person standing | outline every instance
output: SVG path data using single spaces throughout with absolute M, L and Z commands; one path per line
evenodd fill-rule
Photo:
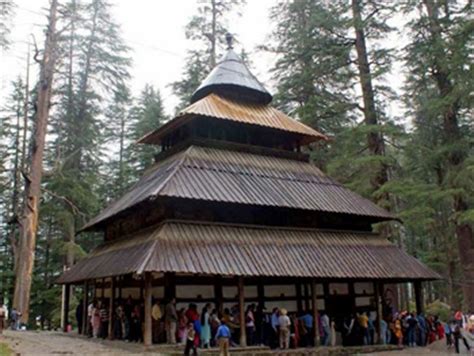
M 415 347 L 416 345 L 416 331 L 418 322 L 416 316 L 412 313 L 410 313 L 407 317 L 407 336 L 408 346 L 411 347 Z
M 95 305 L 95 301 L 93 300 L 92 300 L 87 309 L 87 321 L 86 330 L 85 332 L 89 338 L 93 336 L 92 319 L 93 315 L 93 310 Z
M 279 342 L 279 309 L 275 307 L 272 311 L 271 320 L 271 327 L 272 333 L 271 340 L 272 340 L 270 344 L 271 348 L 275 348 L 278 346 Z
M 108 308 L 106 304 L 106 303 L 101 302 L 100 313 L 100 335 L 103 339 L 107 338 L 108 334 L 108 330 L 109 318 Z
M 152 341 L 153 343 L 157 343 L 159 342 L 160 328 L 160 324 L 162 316 L 162 314 L 159 301 L 160 300 L 156 299 L 154 304 L 153 305 L 151 315 L 152 313 Z
M 229 345 L 231 337 L 231 333 L 229 327 L 227 326 L 225 321 L 222 321 L 220 325 L 217 330 L 215 338 L 219 344 L 220 356 L 229 356 Z
M 329 345 L 331 333 L 330 320 L 326 312 L 322 310 L 320 319 L 321 323 L 321 328 L 323 332 L 323 337 L 321 341 L 321 343 L 324 347 Z
M 194 323 L 190 322 L 189 322 L 187 327 L 187 331 L 186 342 L 184 353 L 185 356 L 189 356 L 191 351 L 193 352 L 193 355 L 197 355 L 197 350 L 196 346 L 195 341 L 196 332 L 194 328 Z
M 207 348 L 210 346 L 211 332 L 210 319 L 210 315 L 209 311 L 211 306 L 208 302 L 202 310 L 201 317 L 201 326 L 200 339 L 202 348 Z
M 470 346 L 467 341 L 465 337 L 462 333 L 462 328 L 458 319 L 455 320 L 455 321 L 453 333 L 454 339 L 455 351 L 458 355 L 460 353 L 459 342 L 460 339 L 462 339 L 465 346 L 468 351 L 470 351 Z
M 78 333 L 81 334 L 83 333 L 82 327 L 83 325 L 83 309 L 84 303 L 82 299 L 81 299 L 77 307 L 75 312 L 78 329 Z
M 96 305 L 95 302 L 92 311 L 91 323 L 92 329 L 92 334 L 94 338 L 98 338 L 101 324 L 100 313 L 100 303 L 99 301 Z
M 255 306 L 256 305 L 252 304 L 248 306 L 245 317 L 246 331 L 247 340 L 248 346 L 253 346 L 255 343 L 255 317 L 254 313 L 255 309 Z
M 279 326 L 279 340 L 280 348 L 283 349 L 287 349 L 289 348 L 290 336 L 290 331 L 291 321 L 289 317 L 287 315 L 287 310 L 283 308 L 282 308 L 280 312 L 280 315 L 278 320 Z
M 175 303 L 176 305 L 176 301 L 173 297 L 167 305 L 166 304 L 165 315 L 165 325 L 166 331 L 167 343 L 171 344 L 175 344 L 176 342 L 176 326 L 178 318 Z
M 304 328 L 306 332 L 303 336 L 303 346 L 307 347 L 312 346 L 313 342 L 313 317 L 309 311 L 306 311 L 299 319 L 302 321 Z
M 19 329 L 19 321 L 21 313 L 18 311 L 17 311 L 15 307 L 13 307 L 11 313 L 10 320 L 11 318 L 11 329 L 16 331 L 17 330 Z
M 4 325 L 5 325 L 6 309 L 3 302 L 4 301 L 0 302 L 0 335 L 4 334 L 3 333 Z

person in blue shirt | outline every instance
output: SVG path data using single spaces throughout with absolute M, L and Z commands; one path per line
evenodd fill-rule
M 313 336 L 312 338 L 313 332 L 313 317 L 310 312 L 311 311 L 306 311 L 303 315 L 298 318 L 303 322 L 304 327 L 306 330 L 306 334 L 305 334 L 303 339 L 304 345 L 305 346 L 307 347 L 312 346 Z
M 215 338 L 219 345 L 220 352 L 220 356 L 229 356 L 229 342 L 231 337 L 231 333 L 230 330 L 226 324 L 227 323 L 223 320 L 222 320 L 220 325 L 217 330 Z
M 272 332 L 271 341 L 270 345 L 272 349 L 276 348 L 279 344 L 279 339 L 278 334 L 279 336 L 279 310 L 276 306 L 272 311 L 271 320 L 271 330 Z

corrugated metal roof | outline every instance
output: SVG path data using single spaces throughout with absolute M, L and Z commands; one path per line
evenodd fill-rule
M 266 104 L 270 103 L 272 99 L 271 95 L 251 72 L 236 53 L 230 48 L 220 62 L 216 65 L 194 93 L 190 102 L 195 102 L 200 99 L 213 92 L 218 93 L 222 92 L 227 93 L 234 93 L 239 95 L 243 95 L 249 100 Z
M 100 278 L 127 273 L 160 272 L 194 273 L 231 276 L 256 276 L 379 279 L 440 279 L 439 275 L 385 239 L 375 234 L 354 232 L 330 231 L 311 229 L 276 228 L 257 226 L 183 222 L 185 221 L 169 221 L 159 226 L 99 247 L 88 257 L 80 261 L 60 277 L 58 283 L 72 283 L 87 279 Z
M 310 163 L 281 158 L 195 146 L 192 146 L 185 150 L 152 167 L 139 182 L 134 185 L 129 192 L 108 207 L 99 215 L 87 224 L 84 228 L 89 228 L 144 200 L 162 196 L 254 205 L 302 209 L 327 212 L 341 213 L 372 217 L 382 220 L 395 219 L 392 214 L 370 201 L 347 189 L 337 182 L 326 176 L 315 166 Z
M 328 138 L 324 135 L 304 124 L 291 118 L 282 112 L 268 105 L 255 104 L 238 102 L 227 99 L 214 94 L 211 94 L 182 110 L 177 117 L 163 126 L 141 138 L 138 143 L 146 143 L 155 144 L 160 141 L 163 136 L 169 132 L 171 127 L 175 127 L 179 125 L 190 117 L 197 115 L 261 126 L 290 132 L 302 135 L 305 144 L 322 139 L 327 140 Z

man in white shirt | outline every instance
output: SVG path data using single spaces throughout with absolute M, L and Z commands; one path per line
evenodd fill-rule
M 280 315 L 278 320 L 279 324 L 279 329 L 280 333 L 279 338 L 280 348 L 283 349 L 287 349 L 289 348 L 290 336 L 290 329 L 291 323 L 290 319 L 287 315 L 287 310 L 283 308 L 280 311 Z

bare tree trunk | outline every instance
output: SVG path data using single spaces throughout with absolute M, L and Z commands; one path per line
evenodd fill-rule
M 46 35 L 44 54 L 40 64 L 40 78 L 38 89 L 36 108 L 35 127 L 34 131 L 29 176 L 26 180 L 25 187 L 25 200 L 21 217 L 19 241 L 18 267 L 16 272 L 15 287 L 13 306 L 22 313 L 21 321 L 27 324 L 29 317 L 29 311 L 30 295 L 35 254 L 37 229 L 38 229 L 38 206 L 41 193 L 41 184 L 43 169 L 42 165 L 52 90 L 52 85 L 56 59 L 56 24 L 57 0 L 52 0 L 49 15 L 49 22 Z
M 474 310 L 474 239 L 472 226 L 469 223 L 456 221 L 455 229 L 457 240 L 460 261 L 463 272 L 465 282 L 462 287 L 463 291 L 465 307 L 469 310 Z M 454 90 L 453 84 L 450 78 L 449 68 L 444 63 L 444 50 L 439 51 L 433 51 L 433 65 L 435 69 L 432 74 L 437 84 L 440 97 L 445 100 L 450 98 Z M 455 145 L 462 137 L 459 126 L 458 119 L 459 103 L 456 99 L 450 105 L 445 107 L 443 115 L 443 126 L 445 143 L 449 145 Z M 424 0 L 423 3 L 427 11 L 429 20 L 429 30 L 435 44 L 441 48 L 444 41 L 441 31 L 441 27 L 438 16 L 438 9 L 436 4 L 431 0 Z M 449 170 L 454 171 L 459 170 L 462 166 L 466 158 L 466 153 L 461 149 L 455 149 L 450 152 L 448 158 Z M 460 194 L 455 194 L 453 201 L 453 207 L 456 217 L 467 211 L 469 207 L 464 197 Z M 446 2 L 445 7 L 449 6 Z

